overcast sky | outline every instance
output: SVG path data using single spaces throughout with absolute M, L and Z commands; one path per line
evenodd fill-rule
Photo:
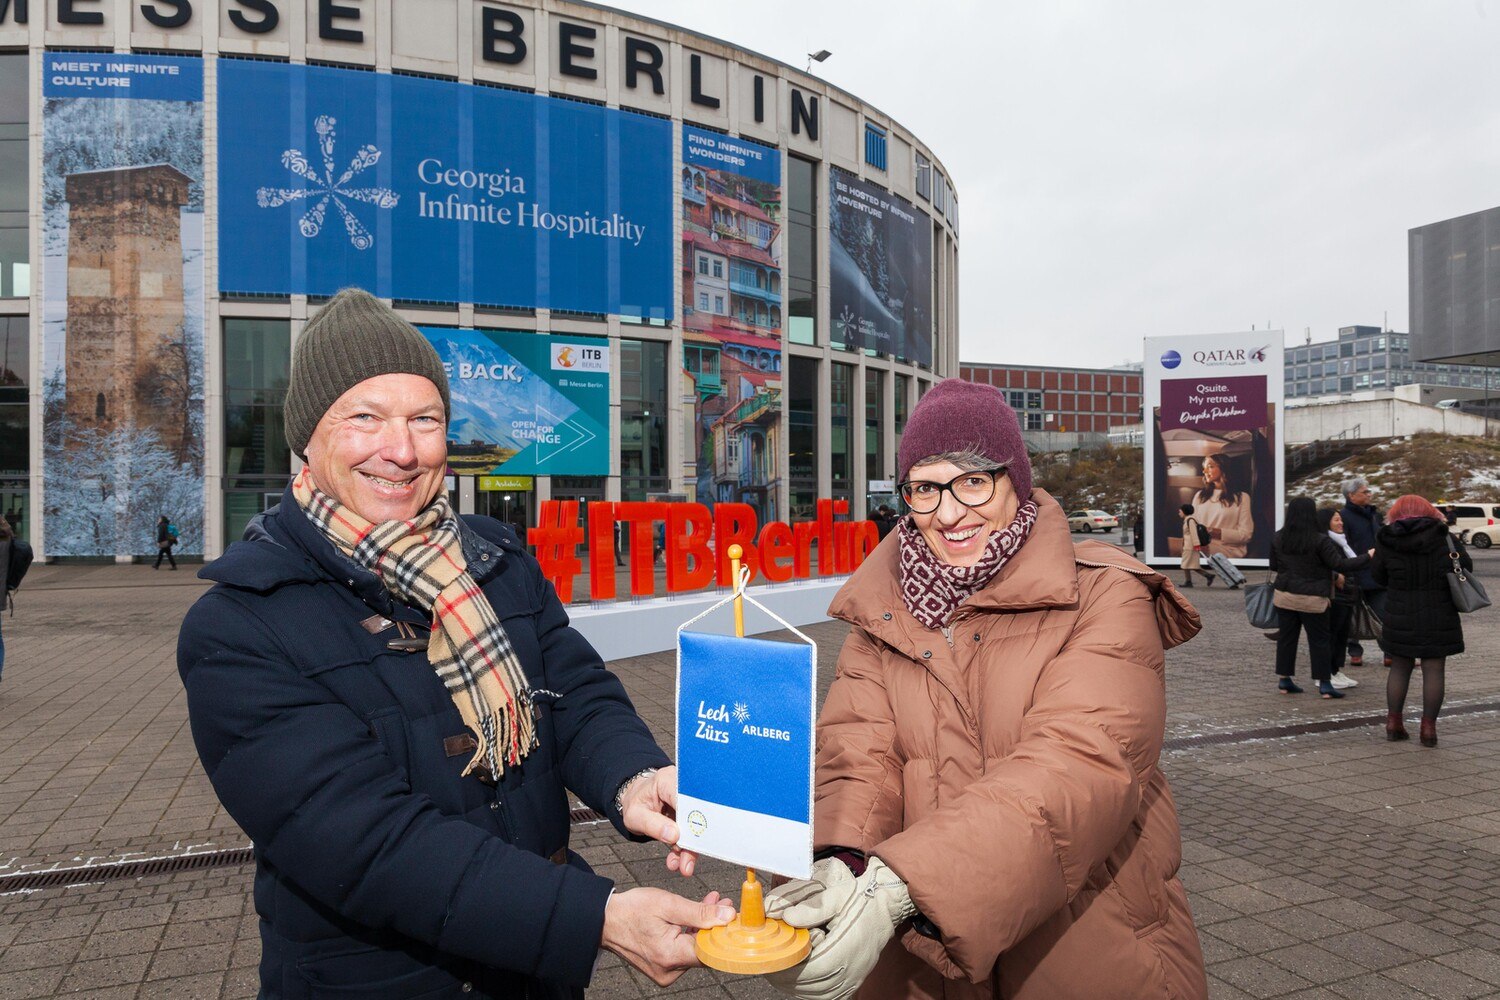
M 1407 330 L 1407 229 L 1500 205 L 1500 0 L 1268 0 L 1234 4 L 1201 0 L 1041 0 L 986 2 L 616 0 L 617 6 L 719 37 L 802 68 L 808 51 L 833 50 L 818 74 L 886 112 L 927 143 L 950 171 L 961 201 L 961 357 L 967 361 L 1107 365 L 1140 358 L 1143 336 L 1282 328 L 1291 342 L 1332 339 L 1340 326 L 1359 323 Z

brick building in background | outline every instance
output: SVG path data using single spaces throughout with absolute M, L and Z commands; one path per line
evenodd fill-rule
M 960 377 L 971 382 L 991 385 L 1006 392 L 1009 403 L 1016 410 L 1029 447 L 1033 450 L 1060 450 L 1104 444 L 1109 429 L 1142 422 L 1142 373 L 1139 367 L 1102 369 L 989 364 L 960 361 Z

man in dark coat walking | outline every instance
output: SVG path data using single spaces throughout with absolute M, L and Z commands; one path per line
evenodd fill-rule
M 1382 516 L 1371 503 L 1371 491 L 1367 481 L 1359 476 L 1343 480 L 1341 489 L 1346 501 L 1341 513 L 1348 545 L 1356 553 L 1367 552 L 1375 547 L 1376 534 L 1383 522 Z M 1354 574 L 1348 581 L 1357 587 L 1377 618 L 1385 619 L 1386 588 L 1376 580 L 1367 566 Z M 1363 661 L 1363 647 L 1358 640 L 1350 639 L 1346 645 L 1350 665 L 1359 666 Z
M 288 442 L 308 462 L 275 507 L 201 574 L 218 584 L 191 609 L 181 629 L 178 658 L 199 756 L 222 803 L 255 843 L 255 896 L 261 931 L 260 997 L 580 997 L 604 948 L 665 986 L 694 964 L 693 929 L 726 923 L 734 911 L 713 892 L 701 904 L 652 887 L 618 891 L 569 849 L 569 788 L 632 840 L 675 843 L 676 775 L 617 681 L 569 621 L 553 589 L 511 529 L 491 519 L 455 516 L 444 491 L 449 390 L 440 359 L 418 331 L 369 294 L 347 289 L 325 305 L 297 342 L 285 407 Z M 667 867 L 691 875 L 696 858 L 673 849 Z

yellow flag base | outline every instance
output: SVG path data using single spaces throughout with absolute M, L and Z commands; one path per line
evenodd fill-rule
M 753 870 L 747 870 L 747 877 L 742 887 L 740 913 L 727 925 L 699 930 L 696 937 L 696 955 L 705 966 L 728 973 L 746 975 L 763 975 L 787 969 L 803 961 L 810 952 L 809 930 L 802 928 L 795 928 L 777 919 L 765 916 L 762 886 Z

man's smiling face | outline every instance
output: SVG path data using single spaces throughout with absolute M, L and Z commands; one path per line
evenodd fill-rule
M 308 466 L 318 488 L 368 521 L 409 520 L 429 504 L 441 488 L 447 467 L 445 410 L 438 388 L 427 378 L 410 374 L 388 374 L 361 381 L 338 398 L 320 420 L 306 448 Z

